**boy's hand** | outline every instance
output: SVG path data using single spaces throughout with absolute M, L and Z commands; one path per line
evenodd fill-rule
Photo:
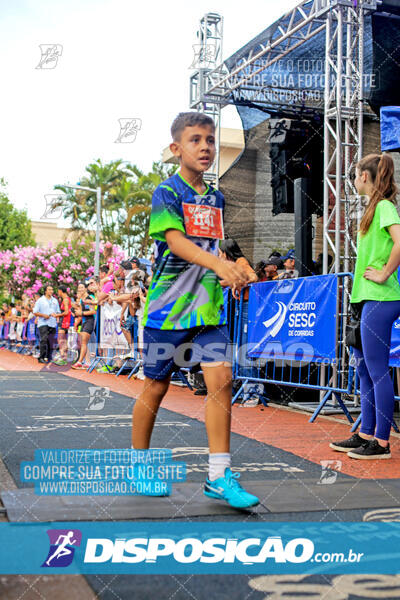
M 237 265 L 233 262 L 224 260 L 219 260 L 219 263 L 215 269 L 216 274 L 221 278 L 221 282 L 220 282 L 222 286 L 228 286 L 238 291 L 248 283 L 248 277 L 245 271 L 241 267 Z

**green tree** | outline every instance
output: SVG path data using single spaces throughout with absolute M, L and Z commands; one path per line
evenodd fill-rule
M 148 252 L 151 241 L 149 237 L 149 225 L 152 195 L 155 189 L 161 182 L 175 173 L 178 168 L 178 165 L 169 166 L 159 161 L 152 163 L 152 170 L 146 175 L 134 165 L 127 165 L 127 169 L 136 179 L 135 185 L 136 191 L 127 200 L 125 209 L 126 213 L 126 219 L 123 228 L 124 232 L 134 239 L 134 246 L 135 252 L 140 256 L 145 256 Z
M 26 210 L 19 210 L 15 208 L 9 199 L 6 192 L 6 183 L 2 177 L 0 180 L 0 250 L 10 250 L 19 245 L 25 246 L 35 243 L 31 228 L 31 223 L 27 215 Z
M 101 228 L 102 238 L 121 246 L 131 254 L 146 256 L 151 242 L 148 233 L 152 193 L 159 183 L 174 173 L 178 169 L 177 165 L 168 166 L 160 162 L 154 162 L 151 171 L 146 174 L 135 165 L 118 160 L 108 163 L 104 163 L 99 159 L 86 167 L 86 173 L 82 178 L 80 182 L 82 186 L 94 188 L 101 187 L 102 193 Z M 81 232 L 86 238 L 89 231 L 96 226 L 96 194 L 77 190 L 72 191 L 62 186 L 54 186 L 66 194 L 54 205 L 62 207 L 65 218 L 69 220 L 73 229 Z
M 118 231 L 115 231 L 112 214 L 115 209 L 112 191 L 116 189 L 126 173 L 123 164 L 123 160 L 118 160 L 103 164 L 101 160 L 97 159 L 94 163 L 89 164 L 86 168 L 86 174 L 80 179 L 80 185 L 94 189 L 100 186 L 102 195 L 101 226 L 103 238 L 112 241 L 117 241 L 118 237 Z M 88 228 L 93 229 L 96 224 L 96 193 L 71 189 L 58 185 L 54 188 L 65 193 L 65 197 L 61 197 L 55 204 L 55 206 L 62 206 L 64 218 L 69 219 L 74 230 L 81 230 L 86 232 Z

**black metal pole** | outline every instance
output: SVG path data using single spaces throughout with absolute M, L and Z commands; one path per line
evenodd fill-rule
M 312 275 L 312 216 L 309 192 L 310 186 L 310 179 L 306 178 L 299 178 L 294 181 L 294 202 L 295 224 L 295 252 L 296 258 L 295 263 L 295 267 L 301 277 Z

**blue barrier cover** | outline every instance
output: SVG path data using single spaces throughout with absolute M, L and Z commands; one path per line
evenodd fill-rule
M 381 108 L 380 112 L 381 120 L 381 147 L 382 151 L 391 151 L 400 149 L 400 106 L 386 106 Z
M 391 341 L 391 347 L 390 352 L 389 365 L 393 367 L 400 367 L 400 317 L 394 323 L 392 328 Z
M 34 319 L 30 319 L 27 324 L 26 336 L 29 342 L 30 341 L 34 341 L 36 338 L 35 323 L 35 319 L 33 318 Z
M 335 359 L 335 340 L 338 280 L 335 275 L 324 275 L 322 276 L 257 283 L 251 286 L 249 298 L 248 337 L 249 348 L 247 353 L 249 357 L 257 357 L 281 359 L 308 360 Z

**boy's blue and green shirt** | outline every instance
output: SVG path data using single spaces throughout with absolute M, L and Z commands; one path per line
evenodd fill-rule
M 167 229 L 176 229 L 186 234 L 183 215 L 182 202 L 196 204 L 211 204 L 224 210 L 224 198 L 222 193 L 209 186 L 201 196 L 180 174 L 176 173 L 158 186 L 153 194 L 149 234 L 156 242 L 156 269 L 148 293 L 144 311 L 143 326 L 165 330 L 183 330 L 198 326 L 218 326 L 226 323 L 222 289 L 217 276 L 213 271 L 186 261 L 171 253 L 166 242 L 165 233 Z M 205 251 L 218 255 L 219 240 L 186 235 L 190 240 Z

